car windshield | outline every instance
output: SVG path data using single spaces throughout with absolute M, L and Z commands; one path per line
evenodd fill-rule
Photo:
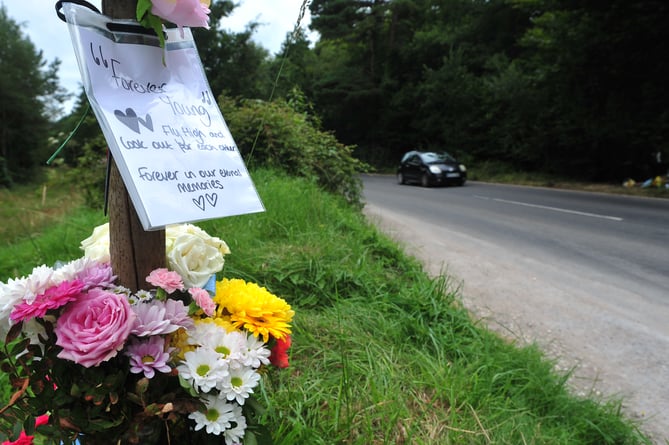
M 423 161 L 428 164 L 436 163 L 455 162 L 455 160 L 452 156 L 445 152 L 439 153 L 430 152 L 426 152 L 421 154 Z

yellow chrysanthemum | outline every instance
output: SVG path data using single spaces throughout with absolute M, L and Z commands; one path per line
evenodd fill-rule
M 201 322 L 209 322 L 213 323 L 226 330 L 227 333 L 238 330 L 230 321 L 230 317 L 226 315 L 227 316 L 220 317 L 215 314 L 214 317 L 201 320 Z
M 261 335 L 264 342 L 268 342 L 271 337 L 280 340 L 291 333 L 290 323 L 294 315 L 293 311 L 286 301 L 272 294 L 265 288 L 253 283 L 248 283 L 241 279 L 224 279 L 217 282 L 214 300 L 217 304 L 217 318 L 227 318 L 236 329 L 245 329 L 257 337 Z
M 188 332 L 184 329 L 180 329 L 170 335 L 170 345 L 176 348 L 174 356 L 183 361 L 185 352 L 192 350 L 196 347 L 188 344 Z

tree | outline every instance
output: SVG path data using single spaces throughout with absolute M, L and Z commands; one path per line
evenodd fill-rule
M 58 97 L 62 92 L 57 83 L 57 72 L 59 61 L 55 60 L 47 64 L 42 54 L 23 33 L 19 25 L 8 16 L 4 5 L 0 5 L 0 80 L 0 186 L 11 186 L 15 183 L 30 181 L 33 177 L 35 166 L 47 160 L 47 139 L 51 119 L 56 117 Z
M 212 91 L 215 96 L 225 93 L 226 95 L 265 99 L 268 97 L 270 85 L 268 61 L 269 54 L 267 50 L 252 41 L 252 36 L 259 24 L 255 23 L 248 24 L 244 32 L 230 33 L 220 28 L 220 19 L 230 14 L 235 6 L 232 1 L 226 0 L 212 1 L 210 17 L 211 29 L 195 28 L 192 31 L 198 46 L 198 50 Z
M 313 97 L 315 77 L 316 57 L 314 53 L 310 48 L 310 42 L 307 37 L 305 32 L 301 27 L 292 32 L 288 32 L 286 37 L 279 52 L 271 63 L 270 71 L 272 78 L 276 80 L 275 90 L 273 97 L 286 97 L 294 87 L 298 87 L 307 97 Z

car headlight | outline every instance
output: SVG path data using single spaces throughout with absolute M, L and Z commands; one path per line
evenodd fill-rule
M 460 163 L 459 167 L 462 172 L 466 172 L 467 171 L 465 165 L 461 164 Z
M 429 166 L 429 169 L 431 173 L 435 174 L 439 174 L 441 173 L 441 169 L 439 167 L 435 166 Z

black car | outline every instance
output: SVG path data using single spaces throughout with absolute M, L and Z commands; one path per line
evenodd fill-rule
M 424 187 L 436 185 L 449 185 L 447 184 L 462 186 L 466 182 L 467 176 L 466 169 L 464 165 L 457 162 L 457 160 L 447 153 L 443 152 L 439 153 L 431 152 L 409 151 L 403 156 L 397 171 L 397 179 L 399 184 L 404 184 L 412 182 L 418 183 Z

